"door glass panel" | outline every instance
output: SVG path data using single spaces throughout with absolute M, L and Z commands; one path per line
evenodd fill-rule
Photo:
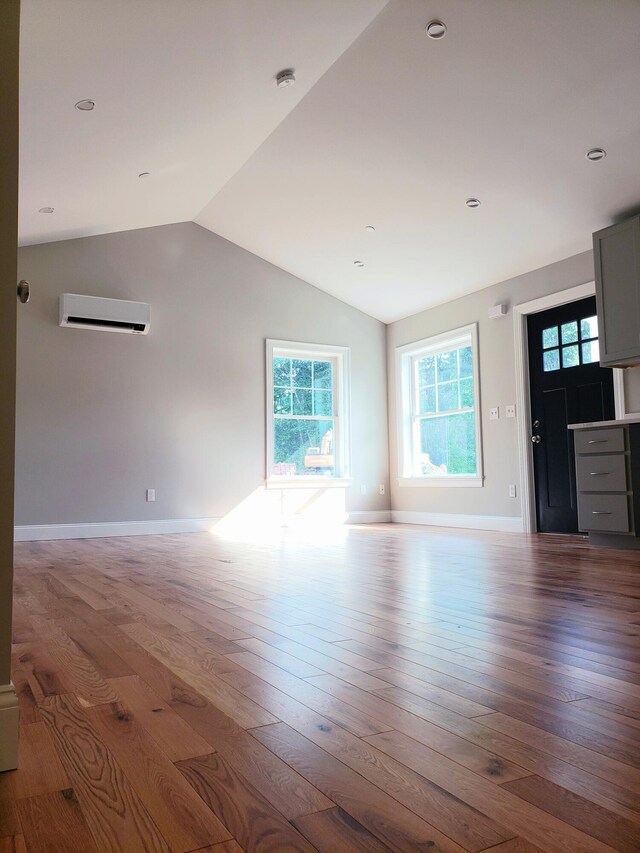
M 582 344 L 582 360 L 583 364 L 593 363 L 599 361 L 599 344 L 598 340 L 594 340 Z
M 579 349 L 577 344 L 573 346 L 567 346 L 562 348 L 562 367 L 567 368 L 574 367 L 579 365 Z
M 559 349 L 556 349 L 543 352 L 543 368 L 544 372 L 548 372 L 560 369 Z
M 557 347 L 559 343 L 558 332 L 557 326 L 543 329 L 542 335 L 543 345 L 543 349 L 547 349 L 553 347 Z
M 598 329 L 597 316 L 592 316 L 594 317 L 586 318 L 581 320 L 581 338 L 584 340 L 598 337 Z
M 577 321 L 572 321 L 572 322 L 561 325 L 561 339 L 563 344 L 568 344 L 576 342 L 578 339 L 578 326 Z

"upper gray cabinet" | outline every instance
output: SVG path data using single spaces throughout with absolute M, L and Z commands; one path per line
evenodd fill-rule
M 600 362 L 602 366 L 619 367 L 640 364 L 640 214 L 628 220 L 593 233 L 596 292 L 600 334 Z

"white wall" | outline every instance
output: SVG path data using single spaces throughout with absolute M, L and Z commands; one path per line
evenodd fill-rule
M 137 521 L 224 516 L 263 484 L 265 468 L 265 338 L 272 338 L 349 346 L 351 353 L 353 487 L 346 494 L 347 510 L 387 510 L 389 496 L 378 497 L 376 485 L 388 482 L 385 339 L 385 325 L 194 224 L 185 223 L 21 248 L 18 272 L 32 284 L 32 302 L 19 315 L 16 476 L 16 525 L 34 525 Z M 151 304 L 151 331 L 147 337 L 58 327 L 58 297 L 63 291 L 145 301 Z M 145 503 L 145 488 L 157 489 L 156 503 Z M 360 484 L 368 485 L 368 496 L 360 495 Z
M 390 429 L 390 467 L 393 510 L 403 512 L 459 514 L 481 516 L 521 517 L 518 445 L 518 420 L 504 418 L 504 406 L 516 402 L 516 375 L 514 363 L 514 337 L 513 314 L 498 320 L 488 320 L 487 309 L 503 302 L 511 306 L 591 281 L 594 277 L 592 252 L 586 252 L 493 286 L 394 323 L 387 327 Z M 397 486 L 398 454 L 396 420 L 395 347 L 475 322 L 479 323 L 479 359 L 484 471 L 485 479 L 483 488 L 440 487 L 410 488 Z M 489 408 L 500 407 L 501 419 L 491 422 L 488 417 Z M 516 484 L 518 497 L 508 498 L 508 484 Z

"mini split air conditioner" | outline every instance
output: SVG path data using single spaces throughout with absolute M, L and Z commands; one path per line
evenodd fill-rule
M 87 329 L 96 329 L 106 331 L 147 335 L 150 324 L 150 309 L 147 303 L 66 293 L 60 295 L 60 304 L 59 325 L 65 327 L 73 327 Z

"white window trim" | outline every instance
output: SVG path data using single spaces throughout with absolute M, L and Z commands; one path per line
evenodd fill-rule
M 398 459 L 398 485 L 402 487 L 436 487 L 482 487 L 484 482 L 482 462 L 481 421 L 478 345 L 478 324 L 474 323 L 466 326 L 401 346 L 396 348 L 396 399 Z M 412 365 L 417 357 L 457 348 L 468 344 L 470 339 L 472 345 L 474 396 L 474 415 L 477 471 L 475 475 L 452 475 L 440 477 L 413 476 L 411 469 L 413 442 L 412 426 L 413 414 L 413 396 Z
M 266 488 L 330 488 L 351 486 L 352 481 L 350 474 L 350 347 L 266 339 L 266 477 L 265 484 Z M 302 475 L 294 477 L 277 476 L 272 473 L 273 463 L 274 429 L 273 400 L 273 357 L 295 358 L 301 356 L 311 359 L 315 357 L 333 359 L 335 364 L 334 377 L 334 406 L 335 436 L 334 443 L 335 469 L 337 476 L 331 477 Z

